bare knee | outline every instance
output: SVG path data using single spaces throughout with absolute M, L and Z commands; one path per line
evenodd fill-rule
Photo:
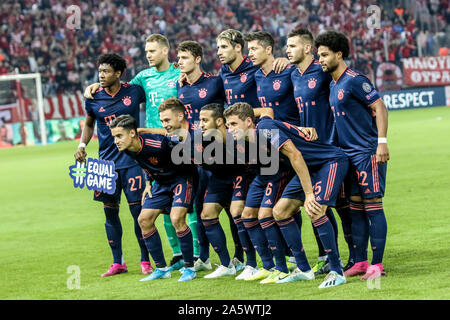
M 312 217 L 311 218 L 312 222 L 314 222 L 323 217 L 326 213 L 326 211 L 328 207 L 327 205 L 321 205 L 321 213 Z
M 274 218 L 277 220 L 282 220 L 287 219 L 294 215 L 302 204 L 302 202 L 297 200 L 284 198 L 281 198 L 276 204 L 274 208 L 272 213 Z
M 241 217 L 245 219 L 256 218 L 258 217 L 258 208 L 255 208 L 245 207 L 242 213 L 242 215 Z

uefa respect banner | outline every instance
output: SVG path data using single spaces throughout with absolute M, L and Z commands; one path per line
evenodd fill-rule
M 404 81 L 406 85 L 413 86 L 441 86 L 450 85 L 450 56 L 439 56 L 435 57 L 417 57 L 402 59 L 403 65 Z
M 101 160 L 100 159 L 88 158 L 85 162 L 81 163 L 75 160 L 75 164 L 69 167 L 69 174 L 73 181 L 74 188 L 82 188 L 86 187 L 87 189 L 109 194 L 114 194 L 116 187 L 116 182 L 118 175 L 115 169 L 115 165 L 113 161 Z

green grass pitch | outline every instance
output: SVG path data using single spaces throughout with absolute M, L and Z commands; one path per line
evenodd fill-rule
M 101 204 L 92 200 L 92 193 L 87 190 L 74 189 L 67 168 L 75 162 L 73 156 L 78 142 L 65 142 L 43 147 L 22 147 L 0 150 L 0 259 L 2 266 L 0 277 L 0 300 L 34 299 L 150 299 L 197 300 L 219 299 L 256 300 L 353 299 L 450 299 L 449 247 L 450 239 L 450 107 L 397 111 L 389 113 L 389 143 L 391 159 L 388 166 L 387 189 L 384 205 L 388 223 L 388 237 L 384 263 L 387 273 L 379 282 L 368 285 L 357 278 L 349 278 L 347 284 L 326 290 L 316 289 L 324 276 L 320 276 L 314 281 L 267 285 L 237 281 L 230 277 L 210 280 L 202 279 L 206 272 L 199 272 L 199 279 L 186 283 L 178 283 L 179 273 L 174 271 L 171 279 L 140 283 L 139 252 L 132 226 L 132 219 L 124 198 L 120 214 L 124 231 L 123 243 L 124 255 L 129 273 L 107 278 L 99 277 L 113 262 L 104 229 L 104 216 Z M 303 242 L 311 265 L 315 263 L 317 250 L 310 223 L 303 211 Z M 71 265 L 80 270 L 80 288 L 71 289 Z M 340 220 L 336 214 L 340 232 L 339 241 L 342 258 L 346 261 L 348 252 L 341 231 Z M 172 256 L 159 217 L 158 222 L 167 260 Z M 221 220 L 228 238 L 229 250 L 233 252 L 228 220 L 223 213 Z M 89 156 L 97 157 L 97 145 L 94 141 L 87 149 Z M 217 255 L 211 250 L 212 263 L 218 263 Z

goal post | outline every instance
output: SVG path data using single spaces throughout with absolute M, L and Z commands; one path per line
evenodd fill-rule
M 12 81 L 31 80 L 35 80 L 35 88 L 36 92 L 35 93 L 37 109 L 38 111 L 41 141 L 42 145 L 47 145 L 47 135 L 45 122 L 44 107 L 44 103 L 42 89 L 42 82 L 40 73 L 30 73 L 28 74 L 16 74 L 0 75 L 0 82 L 5 81 Z M 18 90 L 17 103 L 17 108 L 20 108 L 21 102 L 20 100 L 24 98 L 24 97 L 19 96 L 21 90 Z M 19 110 L 20 113 L 23 113 L 23 110 Z M 26 116 L 22 114 L 22 119 Z

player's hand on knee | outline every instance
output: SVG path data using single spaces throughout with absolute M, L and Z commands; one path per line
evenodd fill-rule
M 93 94 L 97 91 L 100 86 L 100 84 L 99 83 L 95 83 L 90 85 L 85 89 L 84 96 L 85 98 L 89 99 L 93 99 Z
M 280 73 L 286 69 L 286 68 L 290 63 L 288 59 L 286 58 L 276 58 L 274 61 L 273 65 L 273 69 L 275 72 L 276 73 Z
M 389 151 L 388 147 L 386 143 L 379 143 L 377 148 L 376 157 L 377 162 L 382 164 L 386 162 L 390 159 L 389 155 Z
M 311 193 L 305 195 L 305 199 L 304 206 L 307 213 L 310 217 L 313 220 L 322 214 L 322 208 L 320 204 L 315 200 L 315 197 L 313 193 Z

